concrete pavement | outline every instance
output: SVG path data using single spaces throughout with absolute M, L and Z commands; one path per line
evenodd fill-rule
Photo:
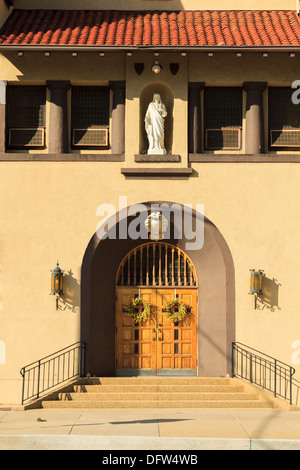
M 210 409 L 147 409 L 55 410 L 40 409 L 23 411 L 13 411 L 0 407 L 0 450 L 105 450 L 109 451 L 126 450 L 155 450 L 192 452 L 199 450 L 300 450 L 300 412 L 274 409 L 256 410 Z

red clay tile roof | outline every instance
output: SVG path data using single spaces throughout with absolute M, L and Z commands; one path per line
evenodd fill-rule
M 254 10 L 224 11 L 102 11 L 63 10 L 59 11 L 51 10 L 14 10 L 0 32 L 0 46 L 61 46 L 140 46 L 227 46 L 300 46 L 300 22 L 295 11 L 258 11 Z

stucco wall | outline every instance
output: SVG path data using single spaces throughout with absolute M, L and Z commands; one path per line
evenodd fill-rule
M 189 180 L 169 179 L 126 179 L 121 173 L 122 167 L 187 166 L 187 81 L 204 81 L 208 84 L 227 84 L 240 85 L 245 81 L 256 80 L 288 85 L 294 80 L 300 78 L 300 66 L 287 54 L 283 56 L 272 54 L 266 59 L 257 54 L 238 58 L 234 55 L 196 56 L 182 57 L 178 54 L 159 55 L 164 70 L 159 77 L 150 73 L 150 66 L 155 57 L 151 54 L 134 56 L 116 55 L 101 57 L 93 54 L 84 56 L 58 53 L 46 58 L 40 53 L 18 57 L 16 52 L 0 58 L 1 79 L 14 83 L 44 83 L 46 79 L 69 79 L 75 84 L 106 83 L 110 80 L 126 80 L 126 149 L 125 162 L 6 162 L 1 161 L 0 210 L 0 242 L 1 264 L 0 321 L 1 325 L 0 340 L 5 343 L 5 360 L 0 361 L 0 403 L 19 402 L 21 385 L 19 371 L 21 367 L 80 339 L 80 273 L 84 252 L 101 219 L 95 214 L 99 205 L 108 203 L 119 209 L 119 196 L 126 196 L 128 204 L 146 201 L 172 201 L 184 204 L 204 204 L 205 215 L 215 224 L 227 242 L 234 261 L 236 289 L 236 336 L 237 340 L 293 365 L 294 341 L 298 340 L 299 322 L 298 277 L 300 258 L 298 247 L 300 192 L 299 185 L 300 165 L 291 163 L 192 163 L 194 174 Z M 150 83 L 161 83 L 169 87 L 174 96 L 174 135 L 172 153 L 182 155 L 179 163 L 148 164 L 134 162 L 134 155 L 139 152 L 139 96 Z M 59 302 L 62 309 L 55 310 L 55 299 L 50 294 L 50 270 L 54 268 L 57 260 L 67 275 L 68 303 Z M 249 295 L 249 271 L 252 267 L 264 269 L 271 297 L 263 300 L 255 311 L 253 297 Z M 145 64 L 145 73 L 140 77 L 134 72 L 133 63 L 142 60 Z M 177 62 L 181 65 L 177 76 L 171 76 L 168 68 L 170 62 Z
M 22 366 L 72 343 L 80 338 L 79 286 L 74 289 L 74 309 L 55 310 L 55 300 L 50 294 L 50 270 L 54 268 L 57 260 L 63 269 L 80 284 L 80 269 L 85 249 L 100 219 L 96 214 L 97 207 L 104 203 L 111 203 L 118 209 L 118 195 L 128 196 L 128 204 L 157 199 L 190 204 L 204 203 L 205 214 L 219 229 L 229 246 L 234 260 L 236 284 L 236 336 L 237 340 L 289 363 L 294 352 L 291 344 L 298 339 L 298 269 L 300 258 L 297 248 L 299 227 L 299 166 L 291 164 L 192 164 L 199 177 L 185 181 L 128 181 L 120 174 L 120 164 L 84 163 L 0 163 L 5 179 L 1 185 L 1 273 L 2 281 L 1 304 L 1 339 L 6 343 L 6 364 L 0 365 L 2 379 L 17 380 Z M 249 295 L 249 271 L 252 267 L 264 269 L 266 276 L 280 284 L 273 311 L 267 303 L 255 311 L 253 297 Z M 210 283 L 215 282 L 213 275 Z

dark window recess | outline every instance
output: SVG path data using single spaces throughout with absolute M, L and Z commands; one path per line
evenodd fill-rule
M 204 137 L 206 150 L 239 150 L 241 146 L 242 116 L 242 89 L 235 87 L 210 87 L 205 89 L 204 102 Z
M 7 107 L 8 147 L 13 148 L 44 147 L 45 145 L 46 108 L 46 88 L 41 86 L 16 86 L 8 88 Z
M 134 343 L 134 354 L 139 354 L 139 343 Z
M 137 342 L 139 339 L 139 331 L 140 330 L 136 329 L 134 331 L 134 338 Z
M 72 125 L 72 147 L 93 147 L 108 148 L 109 116 L 109 87 L 72 87 L 72 111 L 71 115 Z
M 178 343 L 174 343 L 174 354 L 178 354 L 179 350 L 179 344 Z
M 269 145 L 270 149 L 287 149 L 300 148 L 300 118 L 299 107 L 292 102 L 292 89 L 289 87 L 270 87 L 268 91 L 268 118 L 269 140 Z

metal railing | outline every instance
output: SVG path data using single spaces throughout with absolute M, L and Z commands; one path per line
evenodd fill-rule
M 254 384 L 259 386 L 273 393 L 275 397 L 279 396 L 289 401 L 292 406 L 293 402 L 293 376 L 295 372 L 294 368 L 276 359 L 241 343 L 234 342 L 232 345 L 232 375 L 249 381 Z
M 77 342 L 63 349 L 43 358 L 24 367 L 19 371 L 23 378 L 22 389 L 22 406 L 27 401 L 31 399 L 38 399 L 42 394 L 59 385 L 77 376 L 83 376 L 85 367 L 85 345 L 81 342 Z

